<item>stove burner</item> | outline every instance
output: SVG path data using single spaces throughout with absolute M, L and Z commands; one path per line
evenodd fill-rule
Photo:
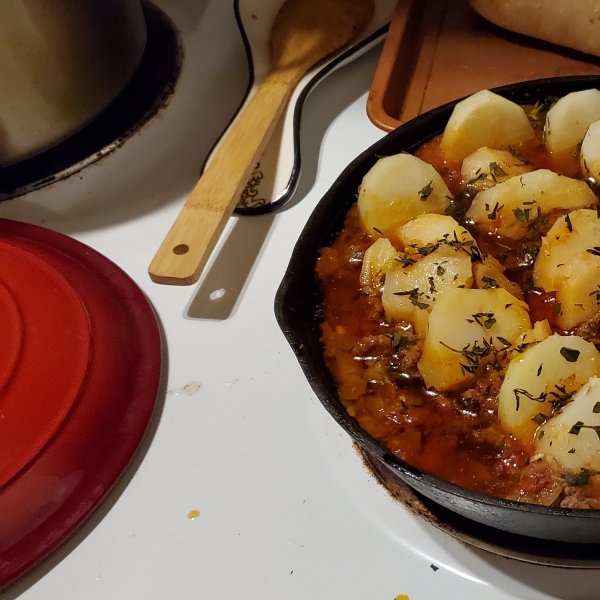
M 135 75 L 123 91 L 96 119 L 72 136 L 40 154 L 0 168 L 0 201 L 22 195 L 72 175 L 115 150 L 140 129 L 166 103 L 173 92 L 183 61 L 183 52 L 176 28 L 167 15 L 147 0 L 142 0 L 142 6 L 147 26 L 147 44 L 142 60 Z
M 536 539 L 506 532 L 472 521 L 445 508 L 417 493 L 399 478 L 391 469 L 363 450 L 358 450 L 369 469 L 395 500 L 399 500 L 415 515 L 424 519 L 429 523 L 459 540 L 477 548 L 505 557 L 536 564 L 574 568 L 598 568 L 600 564 L 600 544 L 578 544 Z

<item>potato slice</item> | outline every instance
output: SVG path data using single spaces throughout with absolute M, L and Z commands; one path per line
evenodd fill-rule
M 555 416 L 542 426 L 537 437 L 537 453 L 556 459 L 563 468 L 576 472 L 585 469 L 593 471 L 600 471 L 600 438 L 597 432 L 600 427 L 600 379 L 594 376 L 574 395 L 571 402 Z
M 446 126 L 441 142 L 441 150 L 445 159 L 450 162 L 459 162 L 479 148 L 486 147 L 498 149 L 508 149 L 534 137 L 534 131 L 522 107 L 515 103 L 488 90 L 483 90 L 464 99 L 456 105 Z
M 487 189 L 511 177 L 534 170 L 532 165 L 508 151 L 483 147 L 466 157 L 463 161 L 461 171 L 462 180 L 468 186 L 469 190 L 480 191 Z
M 422 247 L 442 241 L 454 241 L 458 244 L 474 245 L 475 241 L 471 234 L 451 216 L 431 213 L 416 217 L 398 229 L 398 237 L 404 246 L 415 246 Z
M 412 155 L 403 153 L 380 159 L 363 178 L 359 192 L 357 206 L 360 219 L 366 232 L 376 237 L 383 236 L 393 240 L 398 228 L 417 216 L 426 213 L 443 213 L 452 199 L 452 195 L 442 178 L 433 166 Z
M 421 359 L 417 365 L 427 387 L 443 391 L 458 388 L 475 380 L 476 374 L 481 366 L 495 359 L 498 351 L 505 349 L 526 331 L 532 329 L 526 304 L 520 301 L 502 288 L 486 289 L 453 288 L 438 298 L 429 316 L 429 322 Z
M 394 265 L 397 252 L 395 248 L 387 238 L 379 238 L 365 251 L 360 276 L 360 283 L 363 290 L 369 294 L 374 294 L 381 291 L 385 280 L 385 276 L 389 268 Z
M 571 154 L 575 156 L 578 154 L 578 146 L 582 141 L 591 123 L 600 119 L 600 91 L 596 89 L 589 89 L 584 91 L 573 92 L 559 99 L 550 109 L 547 113 L 544 129 L 546 147 L 556 156 Z
M 427 315 L 432 309 L 435 302 L 447 291 L 458 286 L 470 287 L 473 281 L 470 255 L 444 244 L 418 262 L 405 268 L 388 271 L 383 289 L 382 300 L 387 319 L 398 322 L 405 321 L 414 325 L 417 335 L 424 336 L 428 319 Z
M 498 260 L 491 255 L 486 255 L 481 262 L 477 262 L 473 264 L 473 272 L 475 279 L 475 287 L 482 289 L 496 288 L 500 287 L 505 289 L 519 300 L 523 300 L 523 294 L 520 286 L 516 283 L 508 279 L 504 274 L 504 267 L 500 264 Z
M 584 251 L 574 257 L 562 270 L 556 280 L 556 299 L 559 309 L 556 319 L 557 324 L 564 330 L 572 329 L 592 316 L 600 308 L 600 256 Z M 594 248 L 594 252 L 600 251 Z
M 534 433 L 541 422 L 552 416 L 556 403 L 566 402 L 591 376 L 600 375 L 600 354 L 593 344 L 577 336 L 562 336 L 555 334 L 524 350 L 523 354 L 517 354 L 509 363 L 499 394 L 498 417 L 513 435 L 525 443 L 533 442 Z
M 558 219 L 542 240 L 541 248 L 534 266 L 533 275 L 534 284 L 547 292 L 556 291 L 557 302 L 560 306 L 560 311 L 557 317 L 557 324 L 564 329 L 571 329 L 585 320 L 599 308 L 600 299 L 600 222 L 596 210 L 582 209 L 572 212 Z
M 588 177 L 593 178 L 596 182 L 600 182 L 600 120 L 592 123 L 589 127 L 581 145 L 580 156 L 580 165 L 583 173 Z
M 575 209 L 596 205 L 597 198 L 585 182 L 560 175 L 544 168 L 511 178 L 490 189 L 482 191 L 476 195 L 466 215 L 481 232 L 496 234 L 513 239 L 524 236 L 540 214 L 544 215 L 556 209 Z
M 535 322 L 533 328 L 527 331 L 514 341 L 511 349 L 509 349 L 509 355 L 512 357 L 523 352 L 527 348 L 534 344 L 542 341 L 554 334 L 548 322 L 545 318 L 544 320 Z

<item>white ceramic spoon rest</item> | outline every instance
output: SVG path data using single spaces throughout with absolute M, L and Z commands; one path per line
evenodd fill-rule
M 237 202 L 236 214 L 260 214 L 274 210 L 290 200 L 298 183 L 301 162 L 299 137 L 302 106 L 308 95 L 319 81 L 339 68 L 348 64 L 369 50 L 383 39 L 387 31 L 397 0 L 376 0 L 374 17 L 366 30 L 349 45 L 310 70 L 297 85 L 283 116 L 268 145 Z M 209 163 L 222 141 L 254 94 L 268 72 L 270 61 L 269 37 L 272 23 L 284 0 L 235 0 L 235 14 L 246 49 L 249 64 L 250 80 L 246 97 L 232 121 L 207 158 L 205 166 Z

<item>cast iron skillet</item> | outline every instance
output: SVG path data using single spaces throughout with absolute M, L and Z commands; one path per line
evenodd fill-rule
M 295 247 L 290 262 L 275 299 L 275 311 L 278 323 L 296 355 L 308 381 L 322 403 L 334 418 L 366 452 L 393 469 L 402 480 L 424 496 L 467 518 L 512 533 L 554 541 L 594 544 L 600 543 L 600 511 L 549 507 L 508 501 L 465 489 L 434 476 L 429 475 L 399 459 L 361 428 L 357 421 L 349 415 L 338 398 L 335 383 L 325 364 L 320 337 L 321 304 L 322 300 L 320 285 L 315 274 L 315 265 L 321 248 L 331 243 L 342 227 L 346 213 L 354 201 L 362 178 L 380 157 L 406 151 L 412 153 L 422 144 L 442 132 L 456 102 L 452 102 L 420 116 L 396 129 L 357 157 L 343 172 L 318 204 L 305 227 Z M 520 104 L 528 104 L 554 97 L 561 97 L 572 91 L 600 87 L 600 76 L 579 76 L 537 80 L 500 87 L 492 90 Z

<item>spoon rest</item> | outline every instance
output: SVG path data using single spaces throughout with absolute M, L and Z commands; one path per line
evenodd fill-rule
M 256 166 L 237 203 L 235 212 L 239 214 L 262 214 L 280 207 L 290 200 L 298 183 L 301 162 L 299 142 L 300 122 L 303 103 L 316 84 L 333 71 L 348 64 L 376 45 L 386 34 L 397 0 L 376 0 L 373 20 L 362 34 L 342 50 L 314 67 L 299 82 L 281 119 L 262 157 Z M 267 74 L 270 63 L 269 37 L 272 24 L 284 0 L 235 0 L 234 7 L 236 19 L 245 47 L 249 66 L 250 80 L 244 100 L 231 122 L 208 156 L 203 169 L 208 165 L 222 141 Z

